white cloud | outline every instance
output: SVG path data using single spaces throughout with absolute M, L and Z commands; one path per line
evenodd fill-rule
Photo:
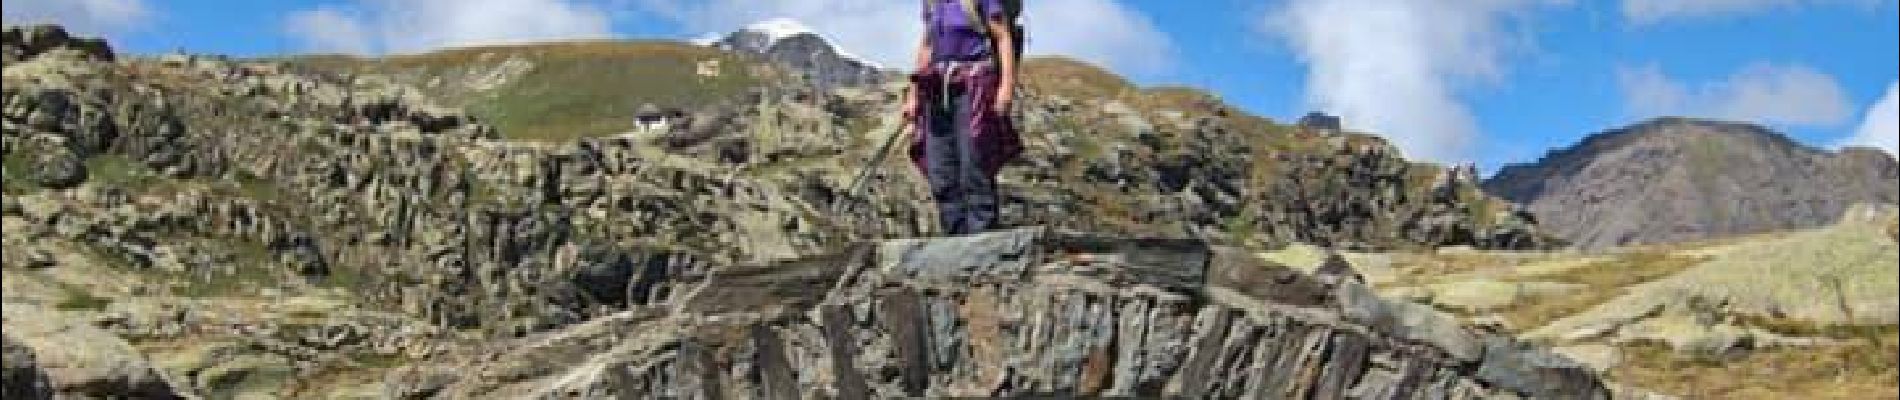
M 1704 83 L 1693 87 L 1668 76 L 1655 64 L 1638 67 L 1621 67 L 1617 72 L 1619 84 L 1623 91 L 1628 111 L 1640 117 L 1671 115 L 1737 120 L 1766 123 L 1816 126 L 1827 126 L 1845 123 L 1852 117 L 1852 107 L 1842 88 L 1833 77 L 1804 66 L 1757 63 L 1743 68 L 1721 81 Z
M 1842 145 L 1876 147 L 1900 157 L 1900 81 L 1889 85 L 1883 97 L 1867 110 L 1863 120 L 1854 136 L 1845 141 Z
M 1 19 L 10 24 L 27 24 L 50 23 L 60 24 L 72 32 L 87 35 L 108 35 L 136 28 L 148 22 L 156 14 L 141 0 L 8 0 L 0 11 Z
M 365 53 L 407 53 L 447 47 L 553 40 L 610 37 L 610 16 L 600 8 L 585 2 L 570 0 L 358 0 L 346 6 L 325 6 L 293 13 L 285 20 L 285 31 L 311 50 Z
M 762 2 L 754 0 L 644 0 L 645 8 L 683 25 L 685 29 L 695 32 L 727 32 L 757 21 L 783 17 L 801 21 L 848 51 L 884 65 L 908 67 L 913 64 L 917 44 L 923 31 L 919 2 L 912 0 L 819 0 Z M 1024 19 L 1029 31 L 1028 54 L 1065 55 L 1101 64 L 1130 73 L 1157 73 L 1169 68 L 1175 52 L 1172 42 L 1146 16 L 1116 0 L 1036 0 L 1025 3 Z
M 1306 102 L 1313 108 L 1341 116 L 1349 127 L 1382 134 L 1412 156 L 1435 161 L 1460 161 L 1480 134 L 1472 111 L 1459 97 L 1458 91 L 1469 84 L 1501 81 L 1507 71 L 1507 53 L 1528 46 L 1528 40 L 1510 27 L 1511 18 L 1545 1 L 1523 0 L 1472 0 L 1451 2 L 1428 0 L 1291 0 L 1267 15 L 1264 26 L 1270 34 L 1285 41 L 1308 68 Z
M 1827 4 L 1855 4 L 1867 7 L 1878 5 L 1882 0 L 1622 0 L 1622 12 L 1629 21 L 1638 25 L 1651 24 L 1673 19 L 1686 19 L 1761 13 L 1775 10 Z
M 294 38 L 302 42 L 304 49 L 315 52 L 330 53 L 365 54 L 373 52 L 375 48 L 372 35 L 357 16 L 351 15 L 346 11 L 333 8 L 321 8 L 294 13 L 288 17 L 286 30 Z
M 1111 0 L 1034 0 L 1026 3 L 1025 16 L 1029 37 L 1027 54 L 1059 54 L 1106 65 L 1131 73 L 1158 73 L 1172 68 L 1175 51 L 1170 38 L 1156 27 L 1146 16 L 1131 8 Z

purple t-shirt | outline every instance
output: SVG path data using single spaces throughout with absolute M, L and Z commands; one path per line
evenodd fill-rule
M 985 23 L 980 21 L 970 21 L 969 14 L 963 7 L 962 0 L 926 0 L 931 8 L 924 11 L 924 21 L 931 43 L 933 61 L 975 61 L 990 57 L 990 48 L 987 37 L 972 23 Z M 998 0 L 977 0 L 978 8 L 989 18 L 1001 18 L 1003 14 L 1002 7 Z

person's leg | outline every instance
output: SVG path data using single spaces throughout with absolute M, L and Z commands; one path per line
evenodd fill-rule
M 975 139 L 978 127 L 971 122 L 979 107 L 987 107 L 987 104 L 971 104 L 968 95 L 955 100 L 961 106 L 957 115 L 958 127 L 957 141 L 958 153 L 957 185 L 961 192 L 964 233 L 978 233 L 991 229 L 997 218 L 997 198 L 993 178 L 983 171 L 981 160 L 982 155 Z
M 963 233 L 964 217 L 962 190 L 959 186 L 960 176 L 958 137 L 963 133 L 956 122 L 958 113 L 955 101 L 945 102 L 938 95 L 934 98 L 925 100 L 929 108 L 927 112 L 929 131 L 925 138 L 925 173 L 931 187 L 931 193 L 938 209 L 939 223 L 943 234 L 952 235 Z

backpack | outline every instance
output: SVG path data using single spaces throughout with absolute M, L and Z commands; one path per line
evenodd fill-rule
M 1020 61 L 1027 41 L 1026 30 L 1020 19 L 1022 11 L 1022 0 L 998 0 L 1003 9 L 1002 13 L 1005 19 L 1010 23 L 1012 36 L 1015 40 L 1012 47 L 1015 61 Z M 977 21 L 974 25 L 979 33 L 991 38 L 990 42 L 992 54 L 1000 54 L 995 47 L 995 42 L 989 31 L 989 26 L 983 16 L 987 14 L 981 10 L 982 0 L 960 0 L 962 7 L 970 21 Z M 924 0 L 926 13 L 936 9 L 934 0 Z

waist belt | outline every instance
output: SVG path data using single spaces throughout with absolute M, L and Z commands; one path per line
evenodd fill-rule
M 991 72 L 996 66 L 995 62 L 991 60 L 965 61 L 946 61 L 934 61 L 931 66 L 933 72 L 940 77 L 939 82 L 939 105 L 948 105 L 952 102 L 951 93 L 951 88 L 966 86 L 979 74 Z
M 995 62 L 990 60 L 980 60 L 976 61 L 937 61 L 932 63 L 932 69 L 937 73 L 947 78 L 960 78 L 972 76 L 979 73 L 986 72 L 991 69 L 995 68 Z M 947 81 L 953 81 L 959 79 L 944 79 Z

